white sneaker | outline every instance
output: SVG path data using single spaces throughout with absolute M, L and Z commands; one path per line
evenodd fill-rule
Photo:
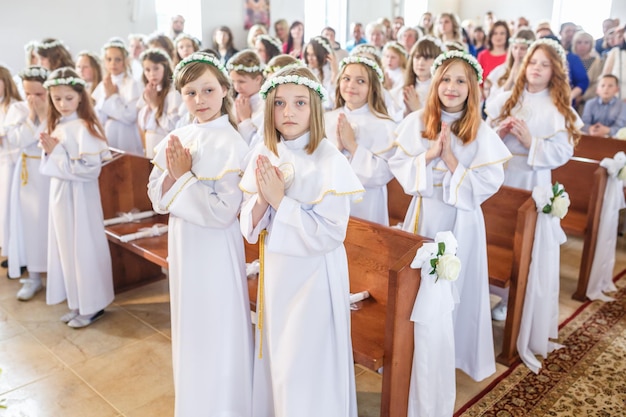
M 17 299 L 21 301 L 27 301 L 33 298 L 36 293 L 43 289 L 42 281 L 38 280 L 34 280 L 29 278 L 20 279 L 20 281 L 23 285 L 17 294 Z
M 68 323 L 79 315 L 79 314 L 78 310 L 70 310 L 69 312 L 63 315 L 60 319 L 62 322 L 67 323 Z
M 85 327 L 91 324 L 95 321 L 102 317 L 105 311 L 101 310 L 96 313 L 92 315 L 78 315 L 67 323 L 69 327 L 76 328 L 80 328 Z
M 492 310 L 491 312 L 492 316 L 492 319 L 496 321 L 502 321 L 506 320 L 507 314 L 507 302 L 500 301 Z

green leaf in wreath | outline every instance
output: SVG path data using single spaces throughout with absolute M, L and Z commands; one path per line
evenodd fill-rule
M 548 204 L 543 207 L 542 212 L 548 214 L 551 212 L 552 208 L 552 206 Z

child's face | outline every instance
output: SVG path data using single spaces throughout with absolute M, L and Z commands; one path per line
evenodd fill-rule
M 360 64 L 351 64 L 346 66 L 339 81 L 340 85 L 340 93 L 347 106 L 351 111 L 362 107 L 367 103 L 370 85 L 368 75 L 366 69 Z
M 446 16 L 444 16 L 439 19 L 438 24 L 438 29 L 440 33 L 445 34 L 451 34 L 453 30 L 453 28 L 451 20 Z
M 259 92 L 262 82 L 263 78 L 259 75 L 255 76 L 247 75 L 242 75 L 235 71 L 231 71 L 230 76 L 233 86 L 236 92 L 244 97 L 249 97 Z
M 521 62 L 525 56 L 528 50 L 528 45 L 525 43 L 513 43 L 511 46 L 513 58 L 515 62 Z
M 442 77 L 438 87 L 438 95 L 443 110 L 452 113 L 461 111 L 464 107 L 469 93 L 468 79 L 467 78 L 465 69 L 463 64 L 459 62 L 455 62 L 448 67 Z
M 110 74 L 114 75 L 118 75 L 124 72 L 125 68 L 125 60 L 123 52 L 118 48 L 112 47 L 105 50 L 104 63 L 106 71 Z
M 400 58 L 397 52 L 396 52 L 390 48 L 384 50 L 382 59 L 384 68 L 391 70 L 397 69 L 400 65 Z
M 144 49 L 143 43 L 138 39 L 132 39 L 129 44 L 130 54 L 131 52 L 132 57 L 136 59 L 140 56 Z
M 35 104 L 41 104 L 41 102 L 46 102 L 47 92 L 42 83 L 35 81 L 23 80 L 23 86 L 25 97 L 27 102 L 31 108 Z
M 305 86 L 290 83 L 277 86 L 274 102 L 274 120 L 276 129 L 279 131 L 285 140 L 294 140 L 310 130 L 310 122 L 311 110 L 309 88 Z
M 613 78 L 609 77 L 601 78 L 598 84 L 596 92 L 599 97 L 605 102 L 609 101 L 611 99 L 616 96 L 619 90 L 619 87 Z
M 90 63 L 89 58 L 82 54 L 76 62 L 76 70 L 78 74 L 81 78 L 87 82 L 93 82 L 93 69 Z
M 537 49 L 530 58 L 526 70 L 526 74 L 529 90 L 535 92 L 540 91 L 548 87 L 553 72 L 552 65 L 548 57 L 542 49 Z
M 165 70 L 163 64 L 154 62 L 148 59 L 144 59 L 142 63 L 144 74 L 149 84 L 155 86 L 162 85 Z
M 262 41 L 257 39 L 255 43 L 255 50 L 261 59 L 262 63 L 267 63 L 268 60 L 267 57 L 265 46 Z
M 182 59 L 186 58 L 194 52 L 194 46 L 193 42 L 189 39 L 184 38 L 186 39 L 181 39 L 177 44 L 177 51 L 181 58 Z
M 320 67 L 320 65 L 318 62 L 313 46 L 310 43 L 306 48 L 306 58 L 308 65 L 309 68 L 316 69 Z
M 431 74 L 430 70 L 432 65 L 434 61 L 434 58 L 428 58 L 415 54 L 413 60 L 413 70 L 415 74 L 419 81 L 425 81 L 431 78 Z
M 227 90 L 221 86 L 217 78 L 208 68 L 199 78 L 184 85 L 181 89 L 183 100 L 190 114 L 194 115 L 197 119 L 199 123 L 205 123 L 211 121 L 220 117 L 223 100 L 227 93 Z
M 50 96 L 55 109 L 63 116 L 68 116 L 76 112 L 80 103 L 80 95 L 70 87 L 65 85 L 56 86 L 50 87 Z

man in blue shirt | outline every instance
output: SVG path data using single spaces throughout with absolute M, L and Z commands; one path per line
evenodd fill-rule
M 601 77 L 596 90 L 598 97 L 588 100 L 584 108 L 582 119 L 584 123 L 582 131 L 593 136 L 604 136 L 615 137 L 620 129 L 626 127 L 626 103 L 623 102 L 616 96 L 619 90 L 619 82 L 616 76 L 610 74 L 606 74 Z
M 367 42 L 363 35 L 363 27 L 361 23 L 355 22 L 351 24 L 351 31 L 353 35 L 353 38 L 349 40 L 346 44 L 346 49 L 349 53 L 356 45 L 363 44 Z

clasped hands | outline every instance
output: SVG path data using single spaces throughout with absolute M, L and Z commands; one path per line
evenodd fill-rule
M 442 122 L 441 130 L 438 136 L 426 153 L 426 164 L 437 158 L 441 158 L 449 169 L 451 173 L 454 173 L 458 164 L 458 161 L 453 152 L 451 146 L 451 139 L 450 128 L 448 124 L 444 122 Z
M 259 155 L 256 162 L 256 180 L 258 193 L 257 198 L 257 204 L 261 206 L 263 210 L 267 209 L 268 205 L 272 206 L 276 210 L 277 210 L 285 194 L 285 182 L 283 174 L 278 167 L 272 165 L 268 157 L 263 155 Z
M 40 132 L 40 138 L 39 142 L 41 147 L 44 151 L 47 154 L 51 154 L 54 149 L 59 142 L 60 141 L 56 138 L 51 136 L 46 132 L 42 132 L 41 134 Z
M 510 116 L 500 123 L 496 130 L 501 139 L 502 138 L 509 134 L 513 135 L 525 148 L 530 148 L 532 141 L 532 136 L 528 127 L 525 121 L 512 116 Z
M 346 149 L 353 156 L 357 148 L 357 144 L 354 130 L 348 121 L 344 113 L 340 113 L 338 116 L 338 120 L 336 132 L 337 138 L 337 146 L 340 151 Z
M 191 170 L 192 164 L 192 158 L 189 149 L 183 147 L 179 137 L 175 135 L 170 135 L 170 136 L 166 150 L 166 161 L 168 173 L 172 180 L 176 181 L 183 175 Z

